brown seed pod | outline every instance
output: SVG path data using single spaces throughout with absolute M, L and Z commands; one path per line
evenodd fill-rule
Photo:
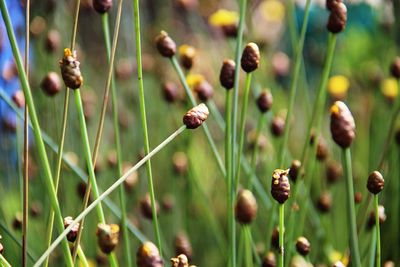
M 347 9 L 345 5 L 341 2 L 336 2 L 336 4 L 332 4 L 330 10 L 331 12 L 328 20 L 327 27 L 328 31 L 335 34 L 342 32 L 345 29 L 347 21 Z
M 149 194 L 146 194 L 144 198 L 140 201 L 140 210 L 142 215 L 146 218 L 150 220 L 154 219 L 153 218 L 152 210 L 151 201 Z M 159 211 L 159 205 L 157 201 L 156 202 L 155 204 L 156 208 L 156 213 L 158 217 Z
M 188 166 L 188 160 L 186 154 L 183 152 L 176 152 L 175 154 L 174 152 L 172 159 L 173 163 L 173 167 L 176 174 L 183 175 L 187 172 Z
M 370 193 L 375 194 L 375 195 L 379 193 L 383 190 L 384 186 L 384 179 L 381 173 L 377 171 L 374 171 L 369 175 L 367 183 L 367 187 Z
M 13 94 L 12 99 L 14 103 L 15 103 L 18 108 L 21 108 L 25 106 L 25 98 L 24 94 L 22 90 L 18 90 Z
M 124 186 L 126 191 L 129 192 L 131 192 L 136 186 L 139 180 L 139 175 L 137 171 L 136 171 L 129 175 L 128 177 L 124 182 Z M 123 166 L 123 173 L 126 173 L 129 169 L 133 167 L 130 163 L 124 163 Z
M 246 45 L 243 51 L 241 59 L 241 66 L 244 71 L 248 73 L 252 72 L 258 68 L 259 67 L 260 57 L 260 53 L 259 48 L 256 44 L 251 42 Z
M 189 110 L 184 116 L 183 119 L 183 123 L 186 125 L 187 129 L 195 129 L 202 125 L 203 123 L 207 118 L 209 114 L 209 110 L 205 104 L 202 103 L 198 105 Z
M 270 251 L 267 253 L 266 253 L 262 260 L 262 267 L 276 267 L 276 258 L 274 253 Z
M 192 246 L 188 237 L 185 233 L 181 232 L 175 236 L 174 242 L 175 254 L 179 255 L 180 254 L 184 254 L 189 258 L 187 259 L 191 260 L 193 255 L 193 251 Z
M 22 214 L 19 212 L 17 212 L 14 216 L 12 223 L 13 229 L 16 230 L 21 230 L 22 226 Z
M 340 101 L 336 101 L 332 106 L 330 110 L 331 114 L 331 121 L 330 125 L 331 133 L 332 137 L 336 144 L 343 148 L 348 148 L 351 144 L 355 137 L 355 124 L 353 116 L 348 108 L 345 103 Z
M 180 98 L 180 94 L 178 86 L 175 83 L 171 82 L 164 82 L 162 85 L 162 93 L 164 98 L 167 102 L 172 103 L 176 101 Z
M 103 14 L 109 11 L 111 8 L 113 4 L 113 1 L 111 0 L 93 0 L 93 7 L 99 14 Z
M 137 266 L 140 267 L 163 267 L 163 261 L 160 256 L 158 248 L 151 242 L 149 241 L 145 241 L 139 248 L 137 252 L 136 257 Z
M 173 57 L 176 53 L 176 45 L 172 38 L 169 37 L 167 32 L 163 31 L 162 30 L 158 36 L 157 36 L 155 40 L 156 46 L 159 52 L 163 57 L 167 57 L 169 58 Z
M 61 70 L 62 77 L 66 86 L 72 89 L 77 89 L 81 87 L 83 83 L 83 78 L 81 74 L 80 67 L 79 68 L 80 63 L 76 58 L 76 51 L 72 52 L 70 49 L 66 48 L 65 50 L 64 48 L 64 57 L 59 62 Z
M 161 204 L 162 208 L 164 212 L 169 212 L 174 208 L 175 204 L 175 199 L 173 195 L 171 194 L 167 194 L 163 196 Z
M 193 89 L 197 94 L 199 99 L 203 102 L 207 102 L 213 95 L 214 91 L 212 85 L 205 80 L 203 80 L 200 82 L 195 84 L 194 88 Z
M 41 88 L 47 95 L 52 96 L 56 95 L 57 93 L 61 91 L 62 88 L 60 87 L 62 86 L 61 81 L 58 74 L 55 72 L 49 72 L 42 80 L 40 86 Z
M 290 194 L 290 184 L 288 178 L 289 169 L 285 170 L 280 169 L 276 169 L 273 173 L 272 175 L 271 188 L 271 193 L 273 197 L 278 203 L 282 204 L 289 198 Z
M 225 25 L 222 25 L 221 27 L 223 34 L 224 32 L 225 37 L 230 38 L 236 38 L 237 36 L 238 29 L 238 25 L 236 24 L 229 24 Z
M 275 227 L 273 230 L 271 237 L 271 246 L 276 249 L 278 250 L 279 248 L 279 231 L 278 227 Z
M 283 135 L 285 127 L 285 120 L 280 116 L 275 116 L 272 121 L 271 124 L 271 132 L 275 137 L 279 137 Z
M 302 165 L 300 161 L 295 159 L 295 160 L 292 161 L 289 171 L 289 176 L 294 183 L 296 181 L 300 170 Z
M 342 0 L 326 0 L 326 8 L 330 11 L 332 10 L 335 5 L 337 5 L 337 4 L 342 2 Z
M 296 242 L 296 249 L 298 253 L 304 256 L 306 256 L 310 251 L 310 242 L 304 237 L 302 236 L 298 238 Z
M 135 69 L 135 67 L 131 60 L 130 60 L 126 58 L 121 58 L 123 59 L 119 59 L 115 67 L 115 70 L 116 78 L 120 80 L 126 80 L 130 78 L 133 73 Z
M 180 254 L 175 258 L 171 258 L 171 267 L 189 267 L 189 261 L 185 254 Z
M 263 90 L 257 99 L 257 105 L 259 109 L 262 113 L 264 113 L 270 110 L 272 106 L 273 102 L 273 97 L 270 91 L 268 90 Z
M 387 216 L 386 218 L 385 210 L 384 206 L 380 205 L 378 206 L 379 224 L 383 224 L 386 220 Z M 373 209 L 370 213 L 369 218 L 367 222 L 367 227 L 368 229 L 372 229 L 373 226 L 375 226 L 375 212 Z
M 330 184 L 332 184 L 339 180 L 343 175 L 343 170 L 341 164 L 338 163 L 334 161 L 330 161 L 326 166 L 326 173 L 327 179 Z
M 328 156 L 329 155 L 328 146 L 325 140 L 321 135 L 318 139 L 317 150 L 316 154 L 316 158 L 320 161 L 324 161 Z
M 237 221 L 242 224 L 249 224 L 253 221 L 257 214 L 258 206 L 257 207 L 257 202 L 252 192 L 249 190 L 243 189 L 245 190 L 240 190 L 237 197 L 235 208 L 235 216 Z
M 30 215 L 34 218 L 35 218 L 39 217 L 42 213 L 43 208 L 42 207 L 41 203 L 37 201 L 35 201 L 31 203 L 30 208 Z
M 96 234 L 98 239 L 98 244 L 100 248 L 103 253 L 108 254 L 112 252 L 118 244 L 119 240 L 119 233 L 120 227 L 116 224 L 105 224 L 101 223 L 97 225 L 97 230 Z
M 180 62 L 182 65 L 186 70 L 190 70 L 192 68 L 195 56 L 196 56 L 196 49 L 193 47 L 189 45 L 181 45 L 179 48 L 179 56 Z
M 225 59 L 223 62 L 220 72 L 220 74 L 219 79 L 221 84 L 224 88 L 228 90 L 232 89 L 234 85 L 235 69 L 236 65 L 234 61 L 230 59 Z
M 70 242 L 75 242 L 79 228 L 79 222 L 77 225 L 76 223 L 67 235 L 67 240 Z M 65 229 L 70 226 L 74 219 L 70 216 L 64 218 L 64 227 Z
M 400 57 L 396 57 L 394 61 L 392 63 L 390 67 L 390 71 L 392 76 L 397 79 L 400 79 Z
M 325 213 L 329 212 L 332 206 L 332 198 L 330 193 L 328 192 L 323 192 L 318 199 L 317 203 L 317 207 L 318 209 L 321 213 Z
M 61 37 L 60 33 L 56 30 L 53 29 L 48 32 L 45 41 L 45 48 L 47 52 L 52 53 L 56 52 L 60 47 L 61 43 Z
M 362 193 L 358 191 L 354 193 L 354 201 L 356 204 L 360 204 L 362 201 Z

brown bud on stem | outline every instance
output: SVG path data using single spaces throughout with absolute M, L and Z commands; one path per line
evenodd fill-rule
M 79 228 L 79 223 L 77 224 L 75 224 L 71 230 L 67 235 L 67 240 L 70 242 L 75 242 L 75 240 L 76 240 Z M 70 216 L 64 218 L 64 228 L 65 228 L 69 227 L 72 222 L 73 222 L 73 218 Z
M 241 190 L 238 194 L 236 203 L 235 208 L 235 216 L 237 221 L 242 224 L 249 224 L 253 221 L 257 214 L 258 206 L 257 207 L 257 202 L 253 194 L 250 190 Z
M 153 217 L 151 201 L 149 194 L 146 194 L 144 198 L 140 201 L 140 210 L 143 216 L 148 219 L 152 221 Z M 159 210 L 159 205 L 157 201 L 156 200 L 155 206 L 156 204 L 156 213 L 158 216 Z
M 270 91 L 268 90 L 263 90 L 257 99 L 257 105 L 259 109 L 262 113 L 264 113 L 270 110 L 272 106 L 273 102 L 273 97 Z
M 342 167 L 339 163 L 332 161 L 328 163 L 326 167 L 326 174 L 328 182 L 332 184 L 339 180 L 342 176 L 343 175 L 343 171 Z
M 288 178 L 289 169 L 287 170 L 277 169 L 273 172 L 272 176 L 271 189 L 271 193 L 273 197 L 278 203 L 282 204 L 289 198 L 290 194 L 290 184 Z
M 384 186 L 384 179 L 381 173 L 377 171 L 374 171 L 369 175 L 367 183 L 367 187 L 370 193 L 375 194 L 375 195 L 379 193 L 383 190 Z
M 400 57 L 396 57 L 392 64 L 391 63 L 390 70 L 391 74 L 394 78 L 399 79 L 400 79 Z
M 236 66 L 234 61 L 230 59 L 225 59 L 221 68 L 219 79 L 221 84 L 224 88 L 228 90 L 233 88 L 234 85 L 235 69 Z
M 113 4 L 113 1 L 111 0 L 93 0 L 93 7 L 99 14 L 103 14 L 109 11 L 111 8 Z
M 330 211 L 332 204 L 332 198 L 330 193 L 328 192 L 323 192 L 318 199 L 317 203 L 317 207 L 320 212 L 322 213 L 326 213 Z
M 171 258 L 171 266 L 174 267 L 189 267 L 189 261 L 185 254 L 180 254 L 175 258 Z
M 302 236 L 298 238 L 296 242 L 296 249 L 298 253 L 304 256 L 306 256 L 310 251 L 310 242 L 304 237 Z
M 178 87 L 175 83 L 170 82 L 166 82 L 162 84 L 162 93 L 164 98 L 167 102 L 172 103 L 176 101 L 180 98 L 180 93 Z
M 183 45 L 179 47 L 179 56 L 180 62 L 182 65 L 186 70 L 190 70 L 192 68 L 195 56 L 196 56 L 196 50 L 194 47 L 187 45 Z
M 297 179 L 299 172 L 301 168 L 301 162 L 298 160 L 293 160 L 290 167 L 289 172 L 289 176 L 291 179 L 291 180 L 295 182 Z
M 244 71 L 248 73 L 252 72 L 258 68 L 259 67 L 260 57 L 260 52 L 258 47 L 257 44 L 253 43 L 248 43 L 245 47 L 242 54 L 241 61 L 241 66 Z
M 52 96 L 56 95 L 59 91 L 60 92 L 62 84 L 58 74 L 55 72 L 49 72 L 43 79 L 41 82 L 40 86 L 41 88 L 47 95 Z
M 270 251 L 263 257 L 262 263 L 262 267 L 276 267 L 276 258 L 274 253 Z
M 346 104 L 340 101 L 336 101 L 330 109 L 331 113 L 331 121 L 330 125 L 331 133 L 332 137 L 336 144 L 343 148 L 348 148 L 351 144 L 355 137 L 355 124 L 354 119 L 351 113 Z
M 202 103 L 197 106 L 196 106 L 191 109 L 185 114 L 183 118 L 183 122 L 189 130 L 190 129 L 195 129 L 202 125 L 202 124 L 207 118 L 209 114 L 209 110 L 205 104 Z
M 61 70 L 62 77 L 66 86 L 72 89 L 77 89 L 81 87 L 83 83 L 83 78 L 81 74 L 80 67 L 79 68 L 80 63 L 76 58 L 76 53 L 71 51 L 71 50 L 67 48 L 65 49 L 64 50 L 64 56 L 59 62 Z
M 176 45 L 174 41 L 169 37 L 167 32 L 163 31 L 162 30 L 158 36 L 157 36 L 155 41 L 156 43 L 157 48 L 159 52 L 163 57 L 167 57 L 169 58 L 173 57 L 176 53 Z
M 160 256 L 158 248 L 152 243 L 148 241 L 145 241 L 139 248 L 137 252 L 136 257 L 137 266 L 140 267 L 163 267 L 163 261 Z
M 334 2 L 334 0 L 330 8 L 331 13 L 328 20 L 327 27 L 328 31 L 335 34 L 341 32 L 345 29 L 347 21 L 347 9 L 345 5 L 341 2 Z
M 97 231 L 98 243 L 100 248 L 103 253 L 108 254 L 112 252 L 114 250 L 118 243 L 119 239 L 119 226 L 115 224 L 101 224 L 103 223 L 97 225 Z
M 384 206 L 380 205 L 379 204 L 378 208 L 379 224 L 383 224 L 386 220 L 387 216 L 386 218 L 385 210 Z M 370 212 L 369 219 L 368 218 L 367 225 L 368 229 L 371 229 L 374 225 L 375 227 L 375 212 L 374 210 Z
M 271 124 L 271 130 L 272 134 L 276 137 L 280 137 L 284 133 L 285 125 L 285 119 L 280 116 L 275 116 L 272 121 Z
M 195 85 L 193 89 L 197 94 L 199 99 L 204 102 L 208 101 L 213 95 L 213 90 L 214 92 L 212 85 L 205 80 L 203 80 Z
M 188 237 L 185 233 L 181 232 L 175 236 L 174 242 L 175 252 L 178 256 L 180 254 L 184 254 L 189 258 L 187 259 L 191 260 L 193 255 L 193 251 L 192 246 Z

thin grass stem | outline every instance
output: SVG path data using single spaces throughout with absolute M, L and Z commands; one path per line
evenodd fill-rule
M 10 263 L 6 260 L 2 254 L 0 254 L 0 265 L 3 267 L 12 267 Z
M 284 234 L 285 230 L 284 225 L 284 204 L 280 204 L 279 207 L 279 267 L 283 267 L 284 265 Z
M 254 266 L 253 261 L 253 253 L 252 244 L 251 229 L 249 225 L 244 225 L 242 228 L 243 233 L 244 231 L 245 239 L 245 266 L 248 267 L 252 267 Z
M 89 267 L 89 264 L 87 259 L 80 245 L 79 244 L 77 252 L 78 250 L 78 252 L 80 264 L 80 266 L 87 267 Z
M 380 267 L 381 265 L 381 250 L 380 231 L 379 212 L 379 205 L 378 194 L 375 194 L 374 197 L 375 220 L 376 236 L 376 267 Z

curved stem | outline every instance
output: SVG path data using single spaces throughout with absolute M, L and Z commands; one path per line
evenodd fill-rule
M 381 265 L 381 251 L 380 232 L 379 211 L 379 205 L 378 194 L 376 194 L 375 196 L 374 194 L 375 213 L 375 219 L 376 237 L 376 267 L 380 267 Z

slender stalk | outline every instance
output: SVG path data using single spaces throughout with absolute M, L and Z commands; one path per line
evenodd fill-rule
M 80 266 L 84 265 L 82 266 L 84 267 L 89 267 L 89 264 L 87 259 L 81 247 L 82 246 L 78 246 L 78 251 L 79 259 L 81 264 Z
M 376 194 L 375 196 L 374 194 L 375 215 L 375 219 L 376 237 L 376 267 L 380 267 L 381 265 L 381 250 L 380 231 L 379 212 L 379 205 L 378 194 Z
M 248 106 L 248 102 L 250 90 L 252 76 L 252 72 L 246 74 L 246 78 L 245 89 L 243 99 L 241 114 L 239 129 L 239 144 L 237 152 L 237 156 L 236 167 L 234 188 L 236 189 L 238 187 L 240 174 L 241 167 L 241 163 L 240 165 L 243 150 L 245 135 L 245 123 L 247 114 Z
M 173 140 L 179 135 L 187 128 L 184 124 L 177 130 L 173 133 L 160 144 L 150 152 L 144 157 L 121 177 L 115 181 L 112 185 L 90 204 L 85 210 L 81 212 L 61 234 L 56 238 L 52 244 L 44 253 L 35 264 L 34 267 L 39 267 L 46 257 L 48 257 L 61 241 L 71 230 L 76 224 L 84 218 L 97 206 L 111 193 L 127 179 L 132 173 L 136 171 L 145 163 Z
M 344 169 L 344 173 L 346 178 L 347 208 L 349 224 L 350 242 L 350 248 L 352 261 L 355 267 L 360 267 L 361 265 L 359 250 L 357 233 L 355 213 L 354 197 L 353 180 L 351 158 L 351 153 L 349 148 L 347 148 L 342 150 L 342 158 Z
M 244 232 L 245 238 L 245 266 L 248 267 L 252 267 L 254 266 L 253 261 L 252 246 L 251 229 L 249 225 L 246 225 L 242 227 L 242 231 Z
M 262 113 L 258 120 L 256 130 L 256 136 L 254 142 L 254 147 L 252 153 L 250 165 L 252 174 L 248 175 L 247 182 L 245 182 L 245 184 L 246 188 L 250 188 L 251 190 L 253 183 L 253 176 L 255 175 L 256 171 L 257 160 L 259 151 L 259 147 L 258 144 L 259 140 L 266 116 L 265 113 Z
M 12 267 L 10 263 L 8 263 L 8 262 L 1 253 L 0 256 L 0 265 L 3 267 Z
M 135 37 L 136 43 L 136 54 L 137 68 L 139 91 L 140 112 L 141 116 L 142 128 L 145 154 L 149 154 L 149 142 L 147 122 L 146 113 L 144 91 L 142 67 L 141 35 L 140 14 L 139 0 L 133 0 L 134 10 Z M 151 165 L 151 161 L 149 160 L 146 165 L 147 174 L 148 182 L 148 191 L 151 199 L 152 217 L 153 226 L 157 241 L 157 245 L 162 258 L 162 247 L 158 222 L 156 206 L 155 195 L 153 183 L 152 170 Z
M 284 225 L 284 204 L 280 204 L 279 207 L 279 267 L 283 267 L 284 265 L 284 234 L 285 230 Z
M 21 56 L 19 52 L 18 47 L 5 1 L 1 0 L 0 3 L 0 7 L 2 15 L 4 21 L 16 64 L 21 84 L 27 103 L 31 121 L 34 131 L 34 136 L 38 150 L 39 160 L 43 172 L 43 176 L 46 186 L 52 207 L 56 214 L 56 218 L 58 230 L 61 231 L 64 229 L 63 221 L 61 212 L 54 187 L 49 163 L 45 149 L 35 108 L 26 74 L 23 67 Z M 62 241 L 63 249 L 63 253 L 66 260 L 66 265 L 73 267 L 72 258 L 70 254 L 67 240 L 64 238 Z

